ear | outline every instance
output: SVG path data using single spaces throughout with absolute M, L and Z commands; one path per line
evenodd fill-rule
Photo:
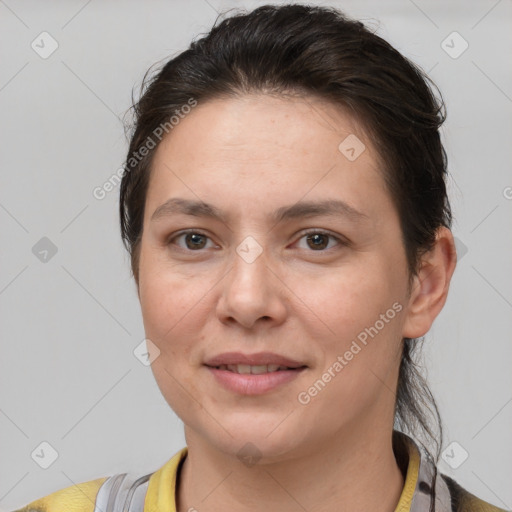
M 457 259 L 455 245 L 452 233 L 449 229 L 443 226 L 438 229 L 434 247 L 421 257 L 421 264 L 418 273 L 414 278 L 409 299 L 406 310 L 407 311 L 402 332 L 402 337 L 413 338 L 421 337 L 428 332 L 434 320 L 440 312 L 445 304 L 451 279 L 455 268 Z

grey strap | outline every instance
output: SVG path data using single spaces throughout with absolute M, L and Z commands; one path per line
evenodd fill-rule
M 139 477 L 125 473 L 112 475 L 104 482 L 97 493 L 94 512 L 143 512 L 145 498 L 150 478 L 152 473 Z
M 437 471 L 435 486 L 435 512 L 452 512 L 451 501 L 451 497 L 449 489 L 445 481 L 442 477 L 442 474 L 438 472 L 432 461 L 423 454 L 415 442 L 417 448 L 420 453 L 420 463 L 417 481 L 411 505 L 410 512 L 429 512 L 433 493 L 431 487 L 435 472 Z

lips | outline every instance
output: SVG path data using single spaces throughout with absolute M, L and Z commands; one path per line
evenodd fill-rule
M 295 369 L 308 366 L 303 363 L 275 353 L 269 352 L 263 352 L 252 354 L 244 354 L 240 352 L 229 352 L 220 354 L 206 360 L 204 364 L 210 367 L 217 368 L 225 366 L 230 370 L 229 366 L 234 367 L 241 367 L 242 371 L 237 373 L 252 373 L 253 367 L 258 367 L 267 366 L 266 371 L 274 371 L 279 370 L 282 366 L 286 369 Z M 261 368 L 257 368 L 255 372 L 263 373 Z M 251 367 L 249 372 L 246 367 Z
M 298 368 L 255 374 L 251 373 L 249 374 L 239 373 L 230 370 L 213 367 L 205 366 L 205 368 L 217 383 L 229 391 L 236 394 L 249 396 L 260 395 L 276 391 L 290 383 L 301 375 L 307 369 L 306 365 Z M 264 364 L 262 368 L 267 368 Z M 252 369 L 256 367 L 247 367 Z
M 204 364 L 210 374 L 219 383 L 226 389 L 240 395 L 259 395 L 271 392 L 291 382 L 309 367 L 302 362 L 271 352 L 261 352 L 253 354 L 244 354 L 240 352 L 229 352 L 220 354 L 206 360 Z

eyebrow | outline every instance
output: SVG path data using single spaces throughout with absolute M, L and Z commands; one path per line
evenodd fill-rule
M 354 221 L 369 219 L 368 215 L 356 209 L 343 201 L 331 199 L 322 201 L 301 201 L 289 206 L 280 207 L 269 215 L 270 220 L 277 223 L 282 221 L 287 220 L 320 216 L 344 216 Z M 161 218 L 181 214 L 198 217 L 204 217 L 216 219 L 227 223 L 231 217 L 216 206 L 201 201 L 179 198 L 170 198 L 156 209 L 152 215 L 151 222 Z

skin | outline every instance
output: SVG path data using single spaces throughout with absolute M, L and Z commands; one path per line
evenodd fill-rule
M 377 152 L 358 123 L 345 112 L 317 99 L 279 98 L 259 94 L 200 103 L 162 141 L 155 154 L 147 196 L 141 245 L 138 289 L 146 335 L 161 351 L 151 367 L 164 398 L 184 423 L 188 452 L 177 483 L 177 510 L 183 512 L 192 507 L 202 511 L 236 510 L 241 511 L 394 511 L 405 483 L 391 445 L 395 395 L 403 336 L 413 338 L 426 334 L 445 302 L 456 259 L 452 233 L 441 227 L 435 247 L 426 256 L 409 294 L 407 266 L 397 211 L 384 184 Z M 264 395 L 242 396 L 222 388 L 203 364 L 206 359 L 222 352 L 239 351 L 249 354 L 268 350 L 293 358 L 309 367 L 294 380 Z M 354 339 L 397 302 L 403 307 L 306 406 L 298 402 L 298 393 L 309 389 L 335 361 L 349 349 Z M 267 213 L 302 200 L 324 200 L 328 198 L 342 199 L 368 217 L 356 221 L 345 216 L 323 216 L 272 222 Z M 171 197 L 201 200 L 221 208 L 231 216 L 228 222 L 179 214 L 151 221 L 154 210 Z M 349 134 L 355 134 L 367 147 L 355 161 L 349 161 L 337 148 Z M 247 236 L 253 236 L 264 252 L 250 264 L 235 251 Z M 330 232 L 349 243 L 343 244 L 328 236 L 319 250 L 302 231 L 309 228 Z M 245 465 L 236 455 L 248 441 L 255 445 L 261 457 L 256 465 Z M 198 229 L 206 238 L 195 240 L 175 234 L 184 229 Z

